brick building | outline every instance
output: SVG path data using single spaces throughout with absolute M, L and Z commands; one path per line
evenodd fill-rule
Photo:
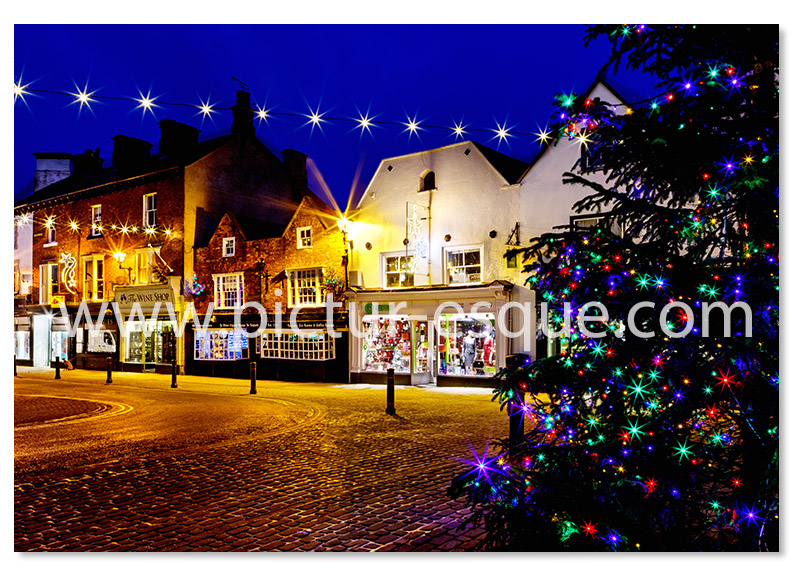
M 151 143 L 125 135 L 114 136 L 111 166 L 105 167 L 98 150 L 79 154 L 38 154 L 34 193 L 15 204 L 15 219 L 28 219 L 32 226 L 31 259 L 31 282 L 25 310 L 15 311 L 15 335 L 20 363 L 49 367 L 57 356 L 84 368 L 105 368 L 107 355 L 123 370 L 169 370 L 173 361 L 184 366 L 184 344 L 165 314 L 165 319 L 129 322 L 127 337 L 119 329 L 117 320 L 110 312 L 100 330 L 90 331 L 83 327 L 71 338 L 65 333 L 66 322 L 56 314 L 60 301 L 66 304 L 72 321 L 80 302 L 85 302 L 95 318 L 103 302 L 118 302 L 121 313 L 128 312 L 132 302 L 140 302 L 145 315 L 151 311 L 155 301 L 173 303 L 180 321 L 185 301 L 185 279 L 192 279 L 195 246 L 205 246 L 226 212 L 243 214 L 269 227 L 286 228 L 304 197 L 315 197 L 307 187 L 306 155 L 290 150 L 283 151 L 282 160 L 256 139 L 249 93 L 238 90 L 230 134 L 201 142 L 198 129 L 172 120 L 161 120 L 159 141 L 155 154 Z
M 207 331 L 188 332 L 186 367 L 187 373 L 247 377 L 251 360 L 257 362 L 259 376 L 266 379 L 346 381 L 348 375 L 348 337 L 345 311 L 336 308 L 333 314 L 333 325 L 339 334 L 339 338 L 331 338 L 326 326 L 327 308 L 322 305 L 331 291 L 336 301 L 340 299 L 344 285 L 346 257 L 345 236 L 338 224 L 338 218 L 326 204 L 315 198 L 305 196 L 286 226 L 277 226 L 229 212 L 224 215 L 208 244 L 195 250 L 195 281 L 203 291 L 194 297 L 196 309 L 202 318 L 212 301 L 215 308 Z M 263 333 L 254 338 L 233 329 L 236 310 L 250 334 L 261 326 Z M 259 302 L 268 315 L 266 325 L 261 323 L 261 313 L 252 307 L 241 312 L 240 307 L 245 302 Z M 293 309 L 297 327 L 311 334 L 300 334 L 289 325 Z M 281 310 L 283 321 L 280 329 L 276 329 L 275 312 Z

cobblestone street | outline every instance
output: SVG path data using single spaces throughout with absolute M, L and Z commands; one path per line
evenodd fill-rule
M 258 395 L 250 395 L 247 381 L 180 377 L 178 389 L 171 389 L 169 376 L 114 373 L 114 384 L 105 385 L 103 372 L 69 371 L 57 382 L 50 371 L 21 371 L 15 383 L 15 550 L 209 551 L 304 550 L 407 551 L 472 550 L 481 538 L 480 530 L 457 531 L 467 511 L 461 502 L 450 501 L 445 493 L 452 477 L 464 469 L 473 449 L 481 454 L 490 439 L 507 435 L 507 419 L 490 400 L 489 389 L 396 389 L 396 417 L 385 415 L 385 387 L 258 382 Z

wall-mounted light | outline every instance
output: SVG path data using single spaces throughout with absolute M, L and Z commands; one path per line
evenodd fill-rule
M 491 230 L 489 233 L 489 237 L 494 239 L 497 235 L 497 231 L 495 230 Z
M 371 250 L 372 248 L 372 244 L 370 242 L 366 242 L 365 246 L 367 250 Z
M 444 241 L 446 242 L 450 242 L 452 237 L 450 234 L 446 234 L 444 237 Z
M 131 275 L 132 267 L 123 267 L 123 263 L 125 260 L 126 256 L 125 252 L 118 251 L 113 254 L 114 259 L 119 263 L 119 269 L 127 271 L 129 284 L 132 283 L 131 279 Z

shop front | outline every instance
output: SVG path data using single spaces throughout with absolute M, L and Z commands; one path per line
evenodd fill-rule
M 15 305 L 14 326 L 14 354 L 17 365 L 26 366 L 32 366 L 32 351 L 31 328 L 30 316 L 25 313 L 24 306 L 19 313 Z
M 333 325 L 339 337 L 332 337 L 327 327 L 324 315 L 318 315 L 309 310 L 299 314 L 296 321 L 296 330 L 289 325 L 288 315 L 279 328 L 270 316 L 266 326 L 260 326 L 260 316 L 256 314 L 241 314 L 238 326 L 232 313 L 215 313 L 211 318 L 206 330 L 195 330 L 191 325 L 187 329 L 187 346 L 193 351 L 187 360 L 186 369 L 188 374 L 240 378 L 250 378 L 250 364 L 256 362 L 257 378 L 261 380 L 304 381 L 345 381 L 348 373 L 347 352 L 347 318 L 345 314 L 335 314 Z M 261 334 L 254 335 L 259 328 L 263 328 Z
M 506 356 L 516 352 L 528 352 L 531 348 L 533 331 L 510 337 L 498 326 L 501 317 L 508 331 L 516 332 L 514 326 L 523 322 L 521 312 L 506 303 L 515 302 L 523 305 L 533 302 L 533 292 L 501 280 L 487 285 L 456 287 L 431 287 L 407 290 L 351 290 L 347 292 L 352 323 L 350 354 L 350 383 L 384 383 L 388 368 L 393 368 L 397 384 L 452 386 L 492 386 L 490 380 L 505 363 Z
M 119 322 L 119 340 L 118 344 L 119 362 L 122 370 L 130 372 L 147 372 L 170 373 L 174 362 L 183 366 L 183 354 L 181 350 L 181 340 L 178 336 L 177 330 L 182 314 L 182 307 L 175 297 L 175 292 L 171 284 L 121 287 L 115 288 L 115 297 L 119 311 L 124 317 L 123 325 Z M 93 336 L 94 346 L 111 348 L 113 344 L 106 333 L 98 331 Z M 167 306 L 171 304 L 173 308 L 173 319 L 169 314 Z M 152 316 L 157 303 L 159 307 L 157 318 Z M 143 317 L 133 312 L 138 305 Z

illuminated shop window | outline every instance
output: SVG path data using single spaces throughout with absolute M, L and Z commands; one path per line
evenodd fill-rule
M 213 360 L 220 361 L 246 359 L 249 355 L 248 334 L 244 331 L 238 331 L 223 329 L 211 329 L 195 333 L 194 355 L 195 360 Z
M 484 314 L 443 314 L 440 319 L 440 331 L 437 338 L 438 374 L 460 376 L 493 376 L 496 371 L 496 338 L 494 314 L 486 313 Z
M 279 334 L 274 331 L 267 331 L 259 336 L 260 354 L 262 358 L 270 358 L 304 360 L 330 360 L 335 358 L 334 339 L 326 332 L 317 331 L 311 334 L 299 334 L 289 331 L 284 331 Z

